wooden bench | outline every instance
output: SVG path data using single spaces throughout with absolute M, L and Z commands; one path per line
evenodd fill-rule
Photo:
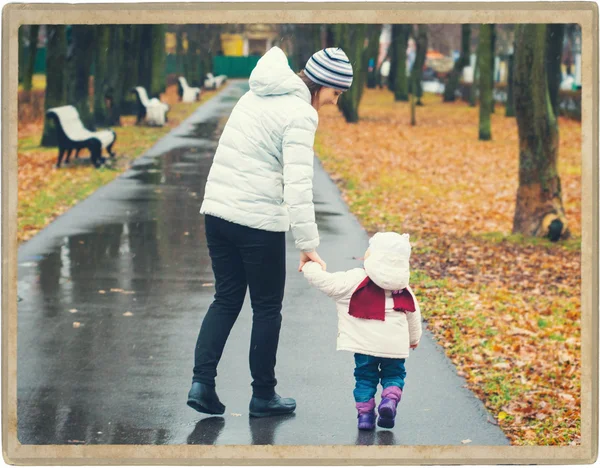
M 207 89 L 216 89 L 220 87 L 223 83 L 227 81 L 227 76 L 225 75 L 220 75 L 216 77 L 211 73 L 207 73 L 206 78 L 204 82 L 204 87 Z
M 56 167 L 60 167 L 65 151 L 68 151 L 65 162 L 68 163 L 73 150 L 76 150 L 76 157 L 78 157 L 79 151 L 83 148 L 89 149 L 91 156 L 91 161 L 97 169 L 104 163 L 105 159 L 101 156 L 102 149 L 106 149 L 111 158 L 115 156 L 112 148 L 116 140 L 116 133 L 111 130 L 105 130 L 93 132 L 85 128 L 75 107 L 70 105 L 48 109 L 46 116 L 54 120 L 57 127 L 59 151 Z
M 180 98 L 181 102 L 191 102 L 198 101 L 200 98 L 201 92 L 200 88 L 196 87 L 190 87 L 185 77 L 181 76 L 178 79 L 178 91 Z
M 164 125 L 167 120 L 167 116 L 166 115 L 169 109 L 169 105 L 160 101 L 159 99 L 155 98 L 149 99 L 146 91 L 144 87 L 138 86 L 132 89 L 132 92 L 136 94 L 138 105 L 137 124 L 141 123 L 144 118 L 148 125 L 159 126 Z

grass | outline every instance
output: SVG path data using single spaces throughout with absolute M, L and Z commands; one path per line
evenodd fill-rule
M 518 134 L 515 120 L 505 118 L 499 105 L 492 117 L 492 142 L 477 141 L 478 110 L 460 102 L 445 105 L 438 96 L 425 95 L 424 106 L 417 109 L 417 126 L 411 126 L 409 104 L 396 102 L 388 91 L 365 90 L 361 104 L 359 124 L 347 124 L 334 107 L 322 111 L 315 149 L 324 167 L 339 187 L 346 202 L 368 233 L 391 230 L 410 233 L 413 248 L 411 258 L 411 281 L 429 328 L 471 390 L 480 398 L 514 445 L 577 445 L 581 442 L 580 421 L 581 304 L 580 300 L 581 242 L 581 123 L 560 117 L 559 173 L 563 191 L 563 202 L 572 238 L 559 242 L 511 234 L 518 180 Z
M 157 141 L 177 126 L 201 104 L 213 97 L 218 91 L 203 92 L 199 103 L 182 103 L 177 100 L 176 86 L 170 86 L 162 99 L 170 104 L 169 120 L 164 127 L 135 126 L 135 116 L 122 116 L 122 126 L 113 128 L 117 135 L 115 147 L 117 158 L 108 161 L 110 165 L 97 170 L 91 166 L 86 150 L 82 151 L 78 160 L 72 156 L 70 164 L 57 170 L 55 166 L 58 148 L 46 148 L 39 146 L 44 122 L 34 122 L 22 128 L 18 141 L 18 239 L 20 243 L 29 239 L 58 216 L 102 186 L 113 180 L 128 168 L 131 162 L 141 155 Z

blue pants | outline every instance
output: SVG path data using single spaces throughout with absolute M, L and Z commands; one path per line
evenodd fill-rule
M 382 358 L 356 353 L 355 356 L 355 367 L 354 374 L 356 381 L 356 385 L 354 391 L 354 397 L 356 402 L 366 402 L 375 396 L 380 381 L 384 389 L 391 386 L 396 386 L 403 390 L 406 375 L 405 364 L 405 359 Z

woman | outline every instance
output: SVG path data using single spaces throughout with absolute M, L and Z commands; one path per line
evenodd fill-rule
M 295 411 L 296 403 L 292 398 L 282 398 L 275 393 L 276 380 L 274 371 L 282 317 L 281 312 L 286 273 L 285 233 L 291 227 L 296 246 L 300 251 L 300 270 L 306 262 L 313 261 L 326 266 L 316 250 L 319 240 L 312 199 L 313 147 L 318 120 L 317 112 L 323 105 L 336 104 L 340 94 L 349 89 L 352 82 L 352 67 L 345 53 L 339 47 L 319 51 L 310 58 L 304 70 L 296 75 L 289 67 L 287 58 L 281 49 L 274 47 L 260 59 L 249 79 L 250 91 L 239 100 L 232 112 L 222 134 L 207 181 L 204 199 L 200 212 L 205 215 L 206 236 L 214 274 L 216 293 L 201 326 L 196 347 L 192 384 L 187 404 L 199 412 L 222 415 L 226 407 L 220 402 L 215 389 L 216 370 L 229 334 L 242 307 L 247 287 L 250 293 L 253 316 L 250 349 L 250 365 L 253 393 L 250 405 L 250 415 L 257 417 L 287 414 Z

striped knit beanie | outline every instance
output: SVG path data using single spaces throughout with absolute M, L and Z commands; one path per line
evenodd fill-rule
M 351 86 L 353 79 L 353 71 L 352 66 L 348 58 L 341 48 L 326 48 L 313 54 L 306 64 L 304 71 L 307 77 L 312 81 L 323 86 L 343 91 L 347 91 Z

